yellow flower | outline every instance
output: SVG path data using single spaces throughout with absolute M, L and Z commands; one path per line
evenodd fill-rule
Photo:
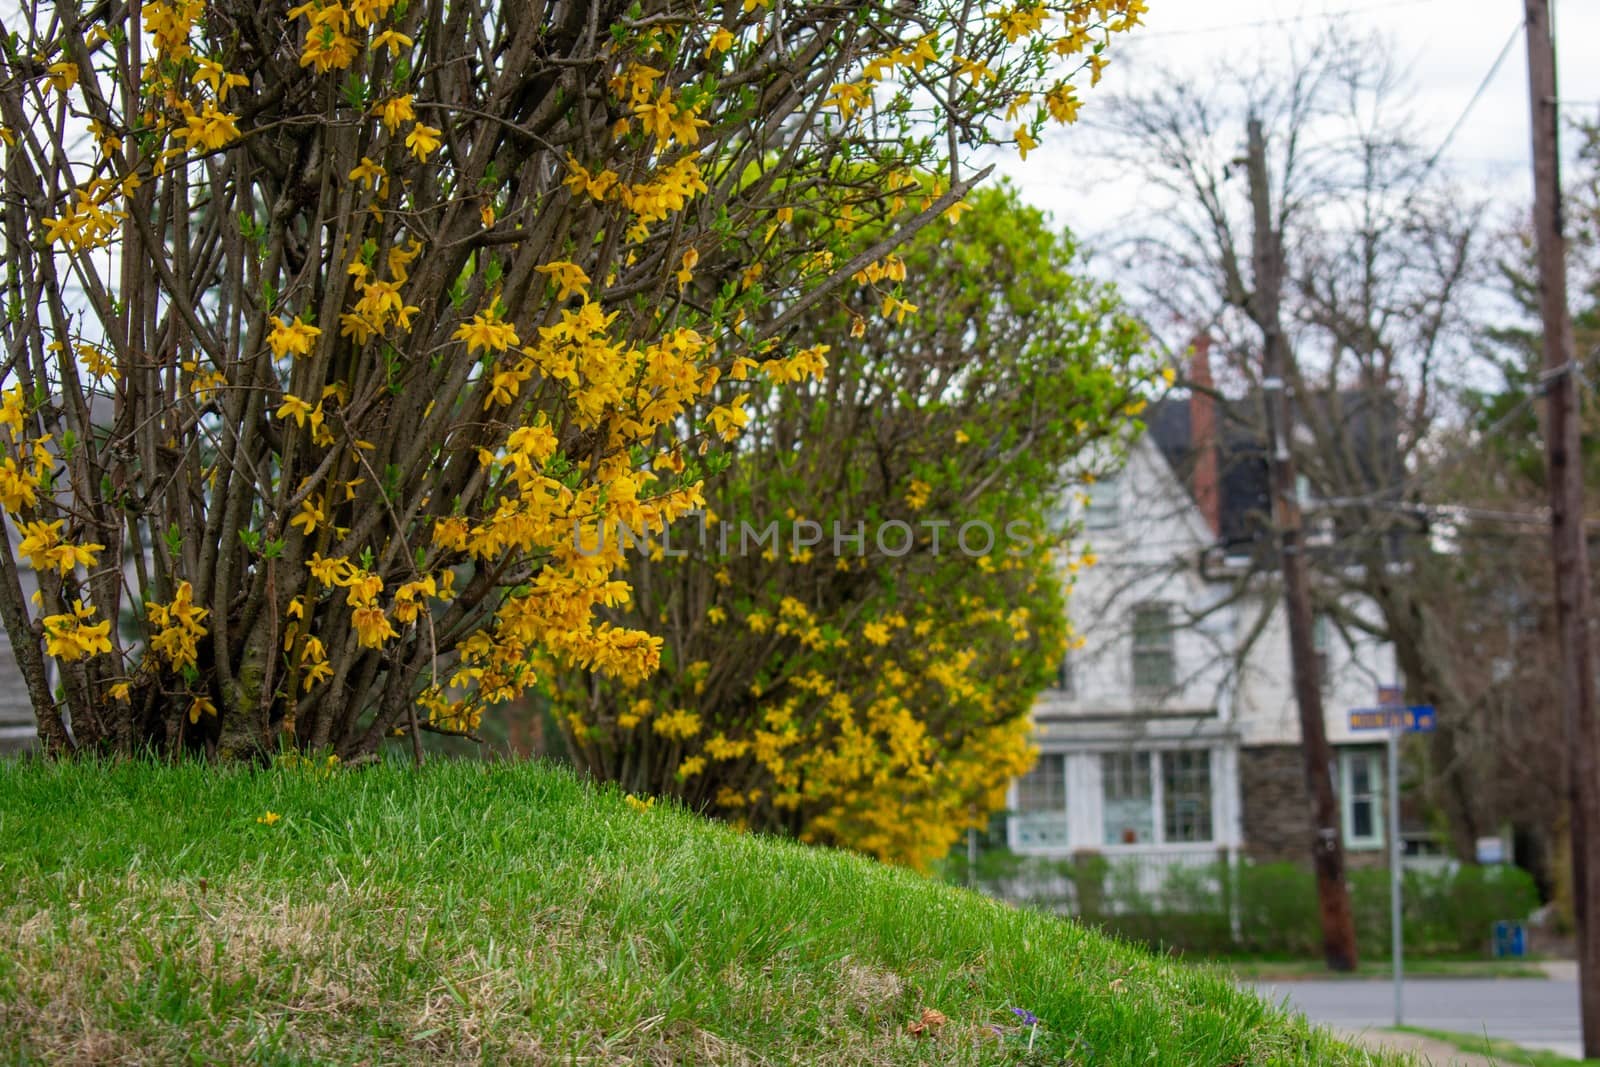
M 469 355 L 478 351 L 504 352 L 507 348 L 520 343 L 516 331 L 510 324 L 499 321 L 498 315 L 491 310 L 488 314 L 476 313 L 469 322 L 461 323 L 452 338 L 466 342 Z
M 318 582 L 325 586 L 340 585 L 353 568 L 348 559 L 344 557 L 325 558 L 315 551 L 307 562 L 307 568 Z
M 734 35 L 725 27 L 719 27 L 711 36 L 704 54 L 708 58 L 712 55 L 728 51 L 732 46 L 735 40 Z
M 615 171 L 605 170 L 592 174 L 573 157 L 568 155 L 567 164 L 570 174 L 563 181 L 573 195 L 586 194 L 596 200 L 603 200 L 619 179 Z
M 669 739 L 682 740 L 696 735 L 700 729 L 700 715 L 682 709 L 676 709 L 657 718 L 652 725 L 655 732 Z
M 191 149 L 199 147 L 209 151 L 218 149 L 239 138 L 239 133 L 236 127 L 237 116 L 217 111 L 215 103 L 207 101 L 203 110 L 197 114 L 189 109 L 185 118 L 185 128 L 178 132 Z
M 375 52 L 382 48 L 387 47 L 390 53 L 391 58 L 398 54 L 403 48 L 409 48 L 413 43 L 412 38 L 393 30 L 386 30 L 375 37 L 369 47 L 371 51 Z
M 699 254 L 695 248 L 691 247 L 685 251 L 682 257 L 680 269 L 675 273 L 680 288 L 686 285 L 692 280 L 694 267 L 698 264 Z
M 300 511 L 289 520 L 291 527 L 299 528 L 303 527 L 305 535 L 309 538 L 326 519 L 321 496 L 313 496 L 302 503 Z
M 292 321 L 286 322 L 280 317 L 274 319 L 268 338 L 268 343 L 275 357 L 281 358 L 288 353 L 298 355 L 309 355 L 315 340 L 321 333 L 320 329 L 306 323 L 297 315 Z
M 398 636 L 382 609 L 375 606 L 356 608 L 352 615 L 352 625 L 357 632 L 359 645 L 371 648 L 381 648 L 385 640 Z
M 1063 83 L 1046 95 L 1046 102 L 1051 115 L 1058 123 L 1069 124 L 1076 121 L 1081 103 L 1076 96 L 1073 86 L 1069 83 Z
M 587 288 L 590 284 L 590 277 L 577 265 L 568 261 L 555 261 L 550 263 L 537 266 L 535 270 L 539 273 L 549 275 L 559 290 L 556 300 L 563 301 L 575 293 L 587 299 Z
M 217 710 L 214 704 L 208 697 L 201 696 L 193 698 L 188 714 L 190 724 L 197 724 L 202 714 L 215 718 L 217 714 Z
M 1026 127 L 1018 127 L 1015 134 L 1015 138 L 1018 145 L 1020 158 L 1025 160 L 1029 152 L 1037 147 L 1038 143 L 1033 137 Z
M 709 413 L 707 418 L 713 430 L 725 441 L 729 441 L 736 437 L 749 420 L 749 416 L 743 407 L 749 396 L 738 396 L 727 405 L 716 407 Z
M 112 650 L 109 638 L 110 622 L 88 623 L 88 619 L 93 617 L 93 609 L 85 607 L 81 601 L 75 601 L 73 613 L 49 616 L 41 620 L 46 634 L 46 653 L 67 663 L 99 653 L 108 653 Z
M 350 171 L 347 177 L 349 181 L 361 181 L 368 189 L 375 188 L 385 175 L 385 169 L 369 158 L 364 156 L 358 165 Z M 353 263 L 351 268 L 353 271 L 357 264 Z
M 378 105 L 378 114 L 386 128 L 392 133 L 400 128 L 404 123 L 416 119 L 411 95 L 407 94 L 386 99 Z
M 79 76 L 79 69 L 76 64 L 69 62 L 58 62 L 50 65 L 47 69 L 48 80 L 53 87 L 62 93 L 69 90 L 77 83 Z
M 284 400 L 276 412 L 276 417 L 281 420 L 293 418 L 297 426 L 304 426 L 306 418 L 313 412 L 312 406 L 304 400 L 291 394 L 285 394 Z
M 655 797 L 647 797 L 642 799 L 634 794 L 630 793 L 625 795 L 625 801 L 629 807 L 638 812 L 645 812 L 650 810 L 654 805 L 655 801 Z
M 439 137 L 440 129 L 420 123 L 415 124 L 406 139 L 406 144 L 416 159 L 425 160 L 441 143 Z
M 279 814 L 269 810 L 257 818 L 257 823 L 270 826 L 275 824 L 282 818 Z

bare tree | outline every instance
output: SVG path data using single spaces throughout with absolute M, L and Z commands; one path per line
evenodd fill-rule
M 1298 468 L 1298 482 L 1278 485 L 1231 552 L 1249 560 L 1239 583 L 1293 593 L 1284 558 L 1309 561 L 1309 604 L 1343 630 L 1392 643 L 1412 701 L 1436 703 L 1446 724 L 1471 714 L 1416 578 L 1435 553 L 1426 521 L 1427 486 L 1416 473 L 1454 409 L 1450 386 L 1472 357 L 1465 300 L 1476 280 L 1472 264 L 1483 211 L 1453 190 L 1412 135 L 1399 97 L 1405 88 L 1386 46 L 1334 29 L 1310 45 L 1249 69 L 1220 70 L 1203 84 L 1169 74 L 1142 91 L 1119 99 L 1111 115 L 1114 151 L 1149 182 L 1153 193 L 1117 257 L 1154 330 L 1178 353 L 1198 330 L 1218 339 L 1219 400 L 1234 428 L 1261 443 L 1261 460 L 1272 466 L 1280 440 L 1287 468 Z M 1323 717 L 1302 715 L 1312 793 L 1321 794 L 1315 738 Z M 1245 135 L 1253 119 L 1262 129 L 1260 160 L 1252 166 Z M 1304 508 L 1305 537 L 1274 546 Z M 1311 668 L 1296 671 L 1299 697 L 1315 696 Z M 1447 725 L 1437 740 L 1439 758 L 1448 762 L 1453 735 Z M 1281 380 L 1289 402 L 1276 410 L 1272 398 Z M 1327 819 L 1327 796 L 1318 796 L 1315 823 Z

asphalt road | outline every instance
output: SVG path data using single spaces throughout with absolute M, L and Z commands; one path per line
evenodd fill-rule
M 1571 980 L 1421 978 L 1404 982 L 1404 1021 L 1407 1025 L 1503 1038 L 1525 1047 L 1549 1050 L 1575 1057 L 1581 1054 L 1577 983 Z M 1254 989 L 1276 1004 L 1287 998 L 1290 1008 L 1303 1012 L 1312 1022 L 1348 1030 L 1378 1029 L 1394 1025 L 1393 983 L 1377 980 L 1257 982 Z

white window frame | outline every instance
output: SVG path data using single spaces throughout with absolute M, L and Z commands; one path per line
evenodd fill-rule
M 1332 620 L 1326 612 L 1317 611 L 1313 615 L 1312 641 L 1318 674 L 1319 683 L 1324 693 L 1332 689 L 1332 671 L 1333 663 L 1332 652 L 1334 627 Z
M 1120 474 L 1110 474 L 1097 479 L 1085 488 L 1088 499 L 1084 507 L 1084 529 L 1089 530 L 1106 530 L 1117 526 L 1121 516 L 1122 487 Z
M 1100 841 L 1092 847 L 1109 854 L 1137 852 L 1143 850 L 1181 851 L 1216 847 L 1221 842 L 1219 821 L 1223 807 L 1219 800 L 1218 790 L 1219 784 L 1218 748 L 1210 746 L 1204 748 L 1172 747 L 1106 751 L 1099 754 L 1100 767 L 1098 836 Z M 1127 756 L 1142 759 L 1149 774 L 1151 807 L 1151 837 L 1149 841 L 1130 843 L 1105 841 L 1105 756 Z M 1204 754 L 1207 761 L 1207 777 L 1209 789 L 1209 836 L 1206 840 L 1188 841 L 1169 841 L 1166 837 L 1166 791 L 1164 778 L 1163 755 L 1177 752 L 1195 752 Z
M 1100 847 L 1140 848 L 1159 844 L 1161 840 L 1159 793 L 1153 772 L 1151 751 L 1143 749 L 1109 751 L 1099 754 L 1100 776 L 1099 802 L 1100 810 Z M 1111 779 L 1107 772 L 1107 766 L 1112 760 L 1127 761 L 1137 776 L 1139 763 L 1143 763 L 1143 782 L 1148 785 L 1149 809 L 1149 840 L 1132 842 L 1107 840 L 1106 825 L 1109 804 L 1107 788 Z
M 1069 813 L 1071 805 L 1071 789 L 1068 754 L 1059 752 L 1041 753 L 1035 766 L 1029 773 L 1035 773 L 1046 765 L 1046 761 L 1054 761 L 1058 768 L 1062 802 L 1059 812 L 1048 809 L 1023 810 L 1022 805 L 1022 792 L 1025 776 L 1016 780 L 1013 790 L 1012 811 L 1008 820 L 1008 835 L 1010 847 L 1019 851 L 1045 851 L 1068 848 L 1071 843 Z
M 1341 823 L 1344 845 L 1347 849 L 1362 851 L 1381 849 L 1386 844 L 1386 784 L 1384 780 L 1384 754 L 1381 749 L 1367 748 L 1344 748 L 1339 751 L 1339 792 Z M 1354 768 L 1357 761 L 1367 763 L 1369 792 L 1362 796 L 1372 805 L 1371 834 L 1358 837 L 1354 832 L 1354 810 L 1358 799 L 1354 790 Z
M 1157 758 L 1153 760 L 1152 773 L 1160 783 L 1161 807 L 1158 813 L 1160 832 L 1158 839 L 1165 844 L 1191 846 L 1215 844 L 1217 836 L 1216 769 L 1215 760 L 1212 749 L 1165 749 L 1154 754 Z M 1168 757 L 1199 755 L 1204 757 L 1206 790 L 1205 807 L 1208 835 L 1203 839 L 1176 841 L 1167 841 L 1166 778 L 1166 764 Z
M 1055 674 L 1048 686 L 1049 691 L 1064 699 L 1073 699 L 1076 695 L 1076 678 L 1070 651 L 1064 652 L 1057 664 Z
M 1131 687 L 1137 693 L 1147 694 L 1167 692 L 1176 686 L 1178 680 L 1177 629 L 1173 622 L 1174 611 L 1172 603 L 1158 601 L 1147 601 L 1133 606 L 1130 619 L 1129 667 Z M 1167 665 L 1165 682 L 1149 683 L 1141 681 L 1139 666 L 1141 655 L 1165 654 Z M 1164 637 L 1164 644 L 1140 647 L 1140 613 L 1161 612 L 1163 620 L 1158 636 Z

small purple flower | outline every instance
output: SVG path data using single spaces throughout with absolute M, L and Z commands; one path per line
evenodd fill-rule
M 1039 1021 L 1036 1015 L 1026 1009 L 1018 1007 L 1012 1007 L 1013 1013 L 1019 1017 L 1024 1025 L 1031 1026 L 1037 1025 Z

